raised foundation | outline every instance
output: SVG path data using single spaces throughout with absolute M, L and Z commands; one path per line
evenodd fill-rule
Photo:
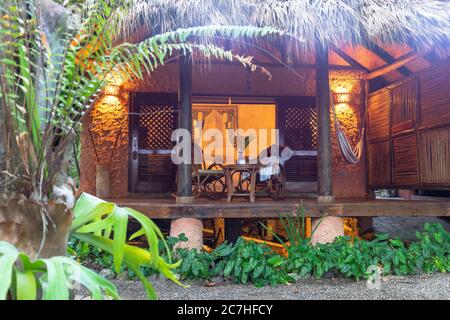
M 180 242 L 175 245 L 175 247 L 181 248 L 198 249 L 202 249 L 203 245 L 203 224 L 201 219 L 187 218 L 181 218 L 179 219 L 174 219 L 171 223 L 170 236 L 177 237 L 181 234 L 184 233 L 188 240 L 187 242 Z
M 312 230 L 315 230 L 312 235 L 311 240 L 311 244 L 322 243 L 326 243 L 333 242 L 337 236 L 344 236 L 344 223 L 342 218 L 338 217 L 333 217 L 329 216 L 324 218 L 319 218 L 313 219 L 312 224 Z

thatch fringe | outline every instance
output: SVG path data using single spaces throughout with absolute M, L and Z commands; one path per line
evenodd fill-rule
M 338 46 L 375 43 L 379 45 L 388 44 L 405 44 L 417 50 L 433 47 L 447 47 L 450 42 L 450 2 L 435 0 L 133 0 L 131 13 L 124 18 L 121 25 L 124 35 L 129 35 L 144 27 L 152 34 L 184 27 L 207 25 L 236 25 L 269 26 L 290 32 L 300 39 L 304 49 L 310 50 L 318 44 Z

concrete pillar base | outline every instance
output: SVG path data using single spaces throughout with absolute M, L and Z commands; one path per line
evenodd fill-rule
M 338 217 L 326 217 L 322 219 L 320 218 L 313 219 L 312 224 L 312 230 L 314 230 L 320 221 L 320 224 L 314 232 L 311 238 L 311 244 L 322 243 L 326 243 L 333 242 L 337 236 L 344 236 L 344 222 L 342 218 Z
M 181 234 L 184 233 L 188 240 L 187 242 L 180 242 L 175 245 L 175 248 L 182 248 L 197 249 L 201 250 L 203 246 L 203 225 L 201 219 L 188 218 L 172 219 L 170 231 L 170 236 L 177 237 Z

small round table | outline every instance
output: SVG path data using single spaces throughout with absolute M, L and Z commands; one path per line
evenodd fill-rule
M 226 180 L 227 190 L 227 201 L 231 202 L 233 196 L 245 196 L 250 198 L 250 202 L 255 202 L 256 176 L 260 167 L 260 164 L 231 164 L 229 165 L 225 165 L 223 168 Z M 244 173 L 248 174 L 250 178 L 250 184 L 248 189 L 249 190 L 245 192 L 236 187 L 243 185 L 242 184 Z M 237 173 L 239 173 L 239 177 L 238 184 L 235 186 L 233 182 L 233 176 Z

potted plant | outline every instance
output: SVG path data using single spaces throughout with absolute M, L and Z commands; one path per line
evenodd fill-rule
M 245 164 L 246 162 L 244 154 L 245 151 L 250 144 L 250 143 L 255 137 L 250 135 L 246 136 L 238 134 L 235 138 L 234 145 L 238 152 L 238 156 L 237 161 L 238 164 Z

